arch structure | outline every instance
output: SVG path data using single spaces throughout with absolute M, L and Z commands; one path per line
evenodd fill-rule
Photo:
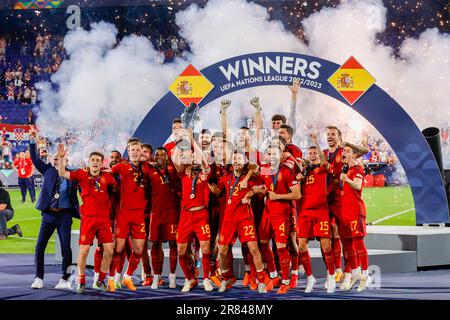
M 352 57 L 342 65 L 330 61 L 307 55 L 284 52 L 260 52 L 233 57 L 213 64 L 201 70 L 196 75 L 207 79 L 212 86 L 202 98 L 200 89 L 189 87 L 189 73 L 184 80 L 184 95 L 194 94 L 192 101 L 197 101 L 200 108 L 217 99 L 232 92 L 252 87 L 270 85 L 289 86 L 294 78 L 299 78 L 303 89 L 314 90 L 340 101 L 360 114 L 372 124 L 383 136 L 395 152 L 406 173 L 413 195 L 416 213 L 416 224 L 440 223 L 449 222 L 449 211 L 443 179 L 433 154 L 420 130 L 411 118 L 399 104 L 375 83 L 375 79 Z M 189 98 L 180 98 L 173 90 L 167 92 L 150 110 L 136 130 L 133 135 L 155 146 L 162 145 L 171 133 L 171 121 L 182 113 Z M 194 78 L 192 85 L 199 83 L 198 78 Z M 190 68 L 197 71 L 190 65 L 185 71 Z

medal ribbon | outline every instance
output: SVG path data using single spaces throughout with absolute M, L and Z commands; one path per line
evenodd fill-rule
M 229 199 L 231 202 L 232 196 L 239 180 L 240 176 L 235 176 L 234 173 L 233 174 L 230 178 L 228 182 L 229 194 Z M 232 189 L 231 187 L 230 189 L 231 184 L 231 180 L 234 176 L 235 178 Z

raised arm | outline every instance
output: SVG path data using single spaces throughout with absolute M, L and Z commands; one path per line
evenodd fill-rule
M 183 166 L 180 162 L 180 155 L 181 151 L 179 147 L 177 146 L 175 146 L 173 150 L 172 161 L 178 173 L 182 172 L 183 170 Z
M 299 91 L 300 87 L 300 80 L 296 78 L 293 82 L 292 86 L 288 86 L 291 92 L 291 98 L 290 109 L 289 122 L 290 126 L 294 129 L 294 134 L 295 136 L 296 124 L 296 113 L 297 95 Z
M 259 142 L 261 132 L 263 132 L 264 127 L 262 117 L 261 109 L 259 99 L 259 97 L 255 97 L 250 100 L 250 104 L 255 108 L 255 122 L 256 136 Z
M 45 163 L 39 158 L 37 150 L 36 137 L 37 132 L 33 129 L 29 131 L 30 143 L 30 157 L 34 165 L 39 172 L 43 175 L 44 175 L 50 165 Z
M 311 139 L 314 146 L 316 146 L 316 147 L 319 157 L 322 166 L 324 166 L 327 170 L 330 166 L 330 165 L 325 156 L 319 145 L 316 132 L 311 134 Z
M 226 112 L 229 107 L 231 104 L 231 100 L 222 100 L 220 106 L 220 116 L 222 131 L 225 135 L 227 139 L 229 138 L 228 135 L 228 128 L 227 117 Z
M 62 178 L 70 179 L 70 172 L 66 170 L 65 164 L 67 151 L 65 148 L 64 144 L 60 143 L 57 147 L 57 153 L 59 160 L 58 170 L 59 176 L 64 177 Z
M 206 158 L 204 153 L 201 148 L 194 139 L 192 133 L 191 134 L 191 143 L 194 148 L 194 150 L 195 158 L 199 159 L 200 158 L 201 160 L 202 171 L 208 171 L 209 167 L 209 165 Z

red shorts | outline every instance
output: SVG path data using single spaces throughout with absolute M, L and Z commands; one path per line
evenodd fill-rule
M 206 208 L 201 210 L 192 212 L 185 210 L 181 211 L 177 232 L 176 241 L 179 243 L 189 243 L 195 234 L 199 241 L 210 241 L 211 237 L 209 221 L 209 214 Z
M 275 237 L 275 242 L 282 243 L 287 243 L 288 239 L 288 235 L 290 234 L 290 220 L 289 216 L 272 216 L 265 211 L 261 219 L 258 232 L 259 232 L 259 237 L 261 241 L 268 241 Z
M 178 221 L 179 212 L 177 208 L 173 208 L 171 209 L 166 209 L 156 210 L 151 213 L 150 219 L 150 230 L 149 241 L 163 241 L 176 240 Z
M 94 237 L 96 237 L 99 244 L 108 243 L 113 243 L 113 235 L 111 225 L 109 220 L 98 220 L 94 218 L 84 217 L 81 219 L 80 232 L 79 245 L 89 245 L 89 246 L 93 244 Z
M 254 222 L 252 219 L 244 218 L 246 219 L 224 220 L 220 230 L 219 241 L 219 245 L 231 245 L 235 243 L 236 237 L 235 235 L 237 234 L 240 242 L 245 243 L 252 241 L 257 241 L 256 230 Z
M 339 222 L 338 226 L 339 230 L 339 234 L 341 238 L 350 238 L 365 237 L 367 233 L 366 232 L 366 223 L 365 219 L 366 218 L 361 215 L 353 217 L 356 219 L 344 219 L 340 221 Z
M 131 235 L 131 239 L 146 239 L 146 227 L 145 220 L 144 211 L 126 211 L 124 210 L 119 212 L 116 219 L 115 228 L 115 237 L 121 239 L 127 239 Z
M 305 210 L 300 212 L 298 221 L 297 238 L 330 238 L 331 236 L 330 220 L 328 214 L 328 209 L 317 209 L 315 210 Z

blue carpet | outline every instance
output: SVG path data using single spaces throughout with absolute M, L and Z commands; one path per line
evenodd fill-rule
M 349 292 L 341 292 L 338 288 L 336 294 L 327 294 L 324 288 L 324 279 L 319 278 L 312 294 L 305 294 L 303 291 L 306 284 L 306 279 L 300 279 L 298 289 L 290 290 L 288 294 L 280 296 L 273 292 L 262 295 L 243 287 L 239 279 L 233 289 L 223 293 L 214 292 L 206 293 L 201 285 L 186 294 L 180 292 L 183 279 L 178 279 L 177 283 L 179 287 L 175 289 L 169 289 L 167 285 L 168 281 L 165 277 L 165 284 L 162 288 L 155 290 L 138 286 L 138 291 L 121 290 L 114 293 L 105 293 L 96 291 L 92 289 L 87 289 L 85 295 L 79 295 L 70 290 L 59 290 L 53 289 L 60 277 L 60 265 L 56 264 L 53 255 L 47 255 L 45 271 L 44 288 L 39 290 L 30 289 L 34 276 L 33 255 L 0 255 L 0 300 L 107 300 L 112 299 L 135 300 L 157 300 L 161 299 L 170 300 L 270 300 L 401 300 L 405 299 L 438 300 L 450 300 L 450 270 L 437 270 L 408 273 L 382 274 L 381 279 L 381 287 L 367 290 L 361 294 L 354 289 Z M 86 279 L 89 288 L 92 284 L 93 278 L 93 270 L 87 270 Z M 135 277 L 135 283 L 139 283 L 139 279 Z

